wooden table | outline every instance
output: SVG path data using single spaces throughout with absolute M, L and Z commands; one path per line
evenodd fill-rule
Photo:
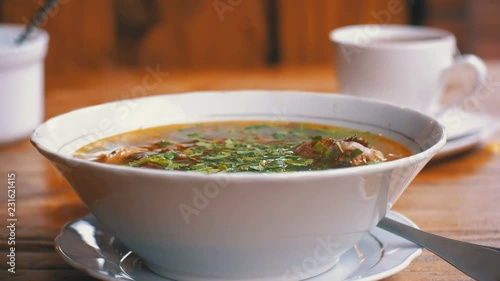
M 89 212 L 68 185 L 48 161 L 38 154 L 27 139 L 20 142 L 0 148 L 0 179 L 2 183 L 0 193 L 0 207 L 0 280 L 28 280 L 46 281 L 74 280 L 94 280 L 66 264 L 53 250 L 53 240 L 64 224 Z M 429 164 L 408 188 L 393 208 L 415 221 L 422 229 L 451 238 L 500 247 L 500 134 L 496 133 L 488 139 L 486 145 L 467 153 Z M 137 88 L 156 66 L 146 69 L 124 69 L 56 75 L 47 75 L 46 116 L 51 117 L 77 108 L 136 96 L 199 90 L 256 88 L 271 89 L 292 89 L 334 92 L 337 87 L 330 68 L 284 68 L 260 70 L 200 71 L 173 71 L 156 76 L 159 83 L 145 92 L 141 92 Z M 388 280 L 470 280 L 466 276 L 429 252 L 425 250 L 410 266 Z M 6 225 L 7 213 L 6 206 L 7 196 L 6 184 L 8 172 L 15 172 L 17 188 L 16 274 L 7 273 L 6 256 L 8 247 Z M 482 96 L 481 110 L 493 112 L 500 121 L 500 63 L 491 62 L 489 66 L 493 82 L 488 96 Z

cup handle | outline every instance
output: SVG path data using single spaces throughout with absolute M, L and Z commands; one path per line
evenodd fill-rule
M 482 59 L 475 55 L 471 54 L 467 54 L 463 55 L 460 55 L 455 58 L 453 65 L 444 71 L 442 78 L 443 83 L 446 83 L 449 79 L 450 74 L 456 69 L 465 65 L 471 66 L 475 71 L 476 77 L 474 85 L 468 90 L 460 97 L 446 104 L 439 107 L 437 111 L 434 115 L 439 117 L 448 110 L 455 105 L 459 103 L 469 96 L 473 95 L 481 86 L 485 84 L 487 77 L 487 69 L 486 65 Z

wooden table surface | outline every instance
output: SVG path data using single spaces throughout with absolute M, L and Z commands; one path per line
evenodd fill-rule
M 87 209 L 57 171 L 25 140 L 0 148 L 0 207 L 0 280 L 31 280 L 46 281 L 75 280 L 95 280 L 66 264 L 54 251 L 53 241 L 64 224 L 88 213 Z M 487 137 L 484 145 L 466 153 L 430 163 L 416 178 L 394 206 L 395 210 L 409 217 L 424 230 L 456 239 L 500 247 L 500 132 Z M 334 92 L 337 88 L 331 68 L 286 68 L 240 71 L 187 71 L 163 72 L 152 75 L 157 69 L 153 66 L 147 69 L 116 69 L 96 72 L 68 73 L 61 75 L 47 75 L 46 114 L 47 118 L 81 107 L 137 96 L 200 90 L 257 88 L 266 89 L 290 89 Z M 469 280 L 471 279 L 427 251 L 421 255 L 405 269 L 387 280 Z M 17 189 L 16 274 L 7 273 L 7 196 L 6 180 L 8 172 L 15 172 Z M 500 62 L 489 62 L 491 80 L 486 94 L 478 96 L 480 112 L 493 114 L 500 122 Z M 146 91 L 141 91 L 144 78 L 149 75 L 157 81 Z M 460 82 L 468 79 L 456 79 Z

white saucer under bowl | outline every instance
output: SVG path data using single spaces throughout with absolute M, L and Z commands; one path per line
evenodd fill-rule
M 94 216 L 89 215 L 66 224 L 55 241 L 56 250 L 64 260 L 74 267 L 85 272 L 98 279 L 110 281 L 172 281 L 156 274 L 146 268 L 139 257 L 130 251 L 101 225 L 98 222 Z M 414 258 L 421 254 L 422 250 L 419 246 L 386 231 L 376 227 L 355 246 L 341 257 L 337 265 L 330 270 L 318 276 L 308 279 L 308 281 L 363 280 L 378 280 L 392 275 L 406 268 Z M 411 226 L 417 227 L 413 222 L 401 214 L 390 211 L 387 216 L 393 219 Z

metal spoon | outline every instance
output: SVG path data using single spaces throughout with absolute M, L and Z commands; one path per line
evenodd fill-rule
M 379 222 L 378 227 L 404 238 L 429 250 L 461 271 L 471 277 L 477 280 L 494 281 L 500 280 L 500 249 L 492 247 L 484 246 L 451 239 L 439 236 L 419 230 L 385 217 Z
M 60 0 L 47 0 L 44 4 L 33 16 L 31 20 L 26 26 L 23 32 L 16 38 L 15 43 L 18 47 L 19 46 L 24 42 L 37 26 L 41 25 L 40 24 L 50 11 L 58 5 Z

